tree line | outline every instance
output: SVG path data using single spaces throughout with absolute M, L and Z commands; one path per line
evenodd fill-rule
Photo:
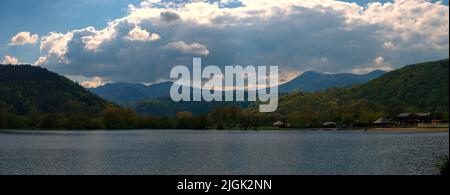
M 400 112 L 432 112 L 435 117 L 449 121 L 448 106 L 430 108 L 430 106 L 422 106 L 404 105 L 400 102 L 393 104 L 384 104 L 363 98 L 348 97 L 347 89 L 332 89 L 323 92 L 315 93 L 309 93 L 295 92 L 281 97 L 278 111 L 273 113 L 260 113 L 254 106 L 244 109 L 238 106 L 226 106 L 218 107 L 205 114 L 198 114 L 187 111 L 178 112 L 173 116 L 162 116 L 140 115 L 132 110 L 109 104 L 103 104 L 103 108 L 98 111 L 87 112 L 86 109 L 78 109 L 80 104 L 73 101 L 68 101 L 65 111 L 54 111 L 50 113 L 34 112 L 27 114 L 20 114 L 16 111 L 0 104 L 0 129 L 128 129 L 232 129 L 255 130 L 272 127 L 275 122 L 281 121 L 291 128 L 320 128 L 327 122 L 334 122 L 345 128 L 358 127 L 369 127 L 370 123 L 381 117 L 394 119 Z
M 107 106 L 98 114 L 93 115 L 81 113 L 38 114 L 34 114 L 23 116 L 15 115 L 0 109 L 0 129 L 85 129 L 89 130 L 102 129 L 216 129 L 220 130 L 227 129 L 241 129 L 246 130 L 251 129 L 256 130 L 261 127 L 266 126 L 271 126 L 274 120 L 282 118 L 276 114 L 265 114 L 257 113 L 250 109 L 242 109 L 238 107 L 223 107 L 214 109 L 211 113 L 196 116 L 189 112 L 178 112 L 175 117 L 169 117 L 163 116 L 159 117 L 151 116 L 140 116 L 130 109 L 126 109 L 115 106 Z

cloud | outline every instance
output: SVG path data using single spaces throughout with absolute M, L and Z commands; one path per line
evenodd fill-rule
M 207 48 L 203 45 L 198 43 L 194 43 L 188 44 L 183 41 L 178 41 L 180 42 L 175 42 L 169 43 L 164 47 L 169 50 L 179 51 L 183 53 L 195 55 L 205 56 L 209 54 L 209 52 Z
M 301 74 L 299 71 L 291 71 L 287 72 L 280 72 L 279 81 L 280 84 L 284 84 L 284 83 L 288 82 L 297 77 Z
M 81 76 L 75 76 L 67 75 L 68 78 L 77 82 L 81 84 L 80 85 L 86 88 L 94 88 L 105 85 L 106 84 L 111 82 L 109 81 L 108 81 L 101 77 L 96 76 L 91 78 L 89 78 Z
M 160 18 L 162 22 L 168 23 L 172 22 L 177 21 L 180 19 L 180 16 L 176 13 L 169 11 L 165 11 L 160 13 Z
M 39 57 L 34 64 L 36 65 L 53 64 L 53 63 L 58 64 L 67 64 L 69 63 L 67 59 L 66 60 L 65 55 L 69 50 L 67 43 L 73 38 L 73 33 L 69 33 L 65 34 L 52 32 L 49 35 L 41 37 L 40 51 L 45 54 L 47 55 Z
M 66 33 L 53 32 L 41 38 L 41 56 L 35 63 L 66 75 L 78 75 L 90 78 L 97 76 L 112 81 L 151 83 L 168 79 L 171 68 L 178 65 L 192 66 L 192 57 L 202 57 L 205 65 L 216 65 L 222 67 L 228 65 L 280 65 L 280 72 L 303 72 L 309 70 L 328 72 L 365 72 L 376 69 L 386 70 L 417 62 L 444 58 L 448 58 L 449 46 L 449 11 L 448 6 L 423 0 L 398 0 L 387 3 L 371 3 L 365 6 L 334 0 L 241 0 L 238 7 L 224 7 L 223 4 L 238 1 L 208 2 L 199 0 L 183 1 L 168 1 L 146 0 L 137 5 L 129 5 L 129 15 L 109 22 L 104 29 L 87 28 L 73 30 Z
M 382 56 L 378 56 L 374 61 L 372 65 L 365 67 L 358 68 L 354 68 L 352 71 L 352 73 L 359 74 L 364 74 L 369 73 L 376 70 L 391 71 L 395 69 L 389 64 L 387 64 Z
M 20 45 L 31 44 L 35 44 L 38 40 L 38 35 L 36 34 L 31 35 L 31 33 L 29 32 L 20 32 L 11 38 L 11 43 L 8 45 Z
M 93 77 L 91 81 L 85 81 L 81 83 L 82 86 L 86 88 L 94 88 L 105 85 L 105 84 L 109 82 L 104 81 L 101 77 Z
M 15 65 L 19 64 L 19 61 L 16 57 L 7 55 L 3 58 L 5 59 L 0 63 L 3 64 L 8 64 L 8 65 L 10 64 Z
M 102 30 L 97 31 L 94 27 L 89 27 L 84 29 L 73 32 L 76 34 L 81 37 L 80 38 L 83 44 L 85 49 L 91 51 L 95 51 L 95 52 L 99 51 L 99 48 L 103 43 L 108 42 L 112 40 L 117 37 L 117 34 L 116 29 L 112 28 L 106 28 Z M 111 25 L 115 25 L 113 24 L 108 24 Z
M 152 33 L 152 34 L 147 31 L 140 28 L 141 27 L 137 27 L 135 28 L 129 32 L 129 33 L 125 38 L 131 41 L 147 41 L 151 42 L 152 41 L 156 41 L 160 39 L 161 38 L 158 34 Z

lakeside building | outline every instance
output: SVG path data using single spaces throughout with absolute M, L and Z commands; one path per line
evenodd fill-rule
M 323 125 L 324 127 L 335 128 L 337 127 L 337 123 L 333 122 L 327 122 L 323 123 Z
M 402 113 L 397 116 L 399 126 L 400 125 L 417 125 L 420 123 L 428 123 L 432 122 L 433 118 L 431 113 Z
M 281 121 L 278 121 L 272 125 L 274 126 L 272 127 L 277 128 L 285 128 L 286 126 L 286 124 L 285 123 Z
M 373 122 L 372 121 L 372 126 L 381 127 L 387 127 L 391 126 L 392 122 L 389 120 L 385 118 L 379 118 L 379 119 Z

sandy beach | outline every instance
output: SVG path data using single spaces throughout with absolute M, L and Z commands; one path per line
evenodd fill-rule
M 389 132 L 409 132 L 419 133 L 437 132 L 448 132 L 449 130 L 449 128 L 371 128 L 373 129 L 368 129 L 368 131 L 372 131 Z

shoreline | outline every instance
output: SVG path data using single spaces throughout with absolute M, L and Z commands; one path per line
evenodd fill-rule
M 449 132 L 449 128 L 400 128 L 396 127 L 394 128 L 370 128 L 366 129 L 360 128 L 362 129 L 354 128 L 345 129 L 329 128 L 315 128 L 305 129 L 297 128 L 299 129 L 290 128 L 272 129 L 266 128 L 268 129 L 262 129 L 254 130 L 250 129 L 246 130 L 242 129 L 226 129 L 222 130 L 210 129 L 197 129 L 200 131 L 263 131 L 261 132 L 268 131 L 333 131 L 337 132 L 348 131 L 376 132 L 389 132 L 396 133 L 394 132 L 409 133 L 438 133 Z M 171 131 L 184 131 L 182 130 L 191 131 L 196 129 L 89 129 L 91 130 L 85 129 L 0 129 L 0 133 L 1 132 L 38 131 L 53 131 L 66 132 L 64 131 L 71 132 L 69 131 L 78 132 L 106 131 L 112 132 L 121 131 L 156 131 L 160 130 Z

